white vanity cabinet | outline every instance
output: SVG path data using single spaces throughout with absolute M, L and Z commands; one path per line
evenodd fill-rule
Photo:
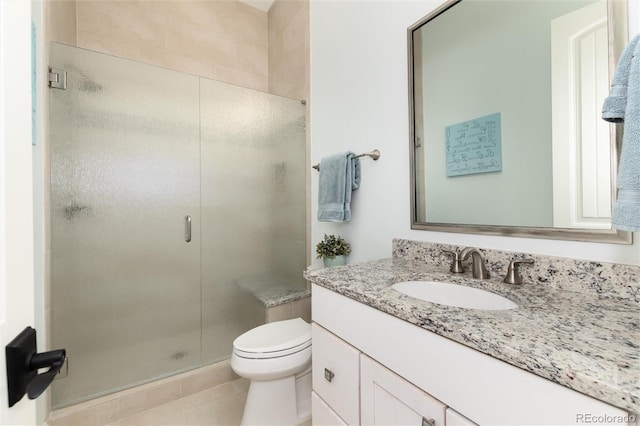
M 581 415 L 597 413 L 615 421 L 607 424 L 628 425 L 629 413 L 606 403 L 580 393 L 428 331 L 315 284 L 312 289 L 313 387 L 316 400 L 312 417 L 314 425 L 328 424 L 369 425 L 407 425 L 428 426 L 432 418 L 436 425 L 455 425 L 468 426 L 478 424 L 530 425 L 582 425 Z
M 391 371 L 365 355 L 361 355 L 361 367 L 360 371 L 361 389 L 361 424 L 365 425 L 388 426 L 404 425 L 427 426 L 445 426 L 445 405 Z
M 446 406 L 437 400 L 364 354 L 341 339 L 314 323 L 312 327 L 313 355 L 313 374 L 312 417 L 314 425 L 389 425 L 444 426 Z
M 322 400 L 314 390 L 311 397 L 312 405 L 312 421 L 313 425 L 324 426 L 348 426 L 327 403 Z
M 345 342 L 314 323 L 312 327 L 312 371 L 313 391 L 328 404 L 338 417 L 343 419 L 346 424 L 353 425 L 360 424 L 359 394 L 360 380 L 360 351 Z M 313 417 L 314 424 L 321 424 L 317 418 Z
M 323 328 L 314 322 L 312 326 L 313 356 L 313 370 L 312 419 L 314 425 L 358 425 L 393 426 L 404 425 L 427 426 L 442 426 L 446 425 L 447 406 Z M 460 414 L 451 411 L 451 424 L 470 425 L 475 423 L 460 423 L 458 419 L 465 419 Z
M 446 408 L 445 421 L 446 426 L 478 426 L 478 425 L 450 408 Z

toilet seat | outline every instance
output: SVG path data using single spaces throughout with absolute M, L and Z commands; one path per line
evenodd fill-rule
M 290 320 L 280 321 L 262 325 L 246 332 L 234 340 L 230 366 L 236 374 L 251 381 L 249 387 L 241 425 L 264 426 L 301 424 L 311 419 L 311 406 L 310 401 L 312 386 L 311 360 L 312 356 L 311 337 L 311 325 L 300 318 Z
M 265 359 L 282 357 L 296 353 L 305 350 L 311 346 L 311 325 L 300 318 L 265 324 L 248 331 L 237 338 L 233 341 L 234 354 L 242 358 L 255 359 Z

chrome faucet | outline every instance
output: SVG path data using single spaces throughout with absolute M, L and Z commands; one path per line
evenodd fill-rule
M 470 255 L 472 256 L 472 273 L 474 278 L 486 279 L 490 278 L 490 273 L 486 268 L 484 259 L 481 252 L 477 248 L 467 247 L 460 252 L 460 259 L 463 261 L 467 260 Z
M 516 260 L 512 260 L 508 266 L 508 270 L 503 282 L 510 284 L 514 284 L 519 285 L 523 283 L 523 280 L 519 272 L 518 266 L 521 264 L 534 264 L 534 259 L 518 259 Z
M 442 249 L 442 253 L 443 252 L 447 254 L 452 255 L 452 262 L 449 270 L 453 273 L 464 273 L 465 271 L 462 265 L 459 252 L 455 250 Z

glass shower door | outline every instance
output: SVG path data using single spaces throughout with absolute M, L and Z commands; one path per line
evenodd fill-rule
M 235 338 L 252 327 L 264 323 L 267 303 L 303 291 L 307 286 L 302 274 L 306 266 L 306 229 L 305 106 L 299 101 L 207 79 L 201 78 L 202 256 L 202 290 L 203 364 L 228 358 Z
M 57 408 L 176 372 L 201 365 L 200 246 L 199 81 L 197 77 L 67 46 L 52 44 L 51 65 L 67 71 L 67 90 L 50 90 L 52 267 L 52 347 L 66 347 L 69 358 L 69 375 L 53 382 L 53 407 Z M 191 242 L 187 239 L 188 214 L 191 218 Z

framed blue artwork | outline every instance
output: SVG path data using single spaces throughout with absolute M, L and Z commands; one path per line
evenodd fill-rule
M 482 173 L 498 172 L 502 171 L 501 140 L 501 113 L 495 113 L 446 127 L 446 171 L 448 177 Z

